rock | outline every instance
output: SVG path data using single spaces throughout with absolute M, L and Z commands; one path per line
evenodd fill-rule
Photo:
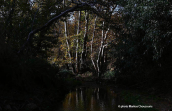
M 5 111 L 11 111 L 12 109 L 10 105 L 7 105 L 4 107 Z

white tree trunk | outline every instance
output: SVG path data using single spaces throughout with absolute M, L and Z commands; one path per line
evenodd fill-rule
M 78 57 L 78 53 L 79 43 L 79 39 L 77 37 L 76 44 L 77 44 L 76 47 L 76 69 L 78 74 L 78 63 L 79 65 L 78 61 L 79 63 Z M 77 32 L 77 36 L 80 32 L 80 27 L 81 15 L 81 11 L 79 11 L 78 14 L 78 23 Z
M 67 28 L 67 20 L 64 21 L 65 34 L 66 39 L 67 51 L 69 58 L 70 61 L 68 62 L 71 63 L 71 56 L 70 51 L 70 47 L 68 39 Z
M 105 33 L 104 35 L 104 20 L 102 26 L 103 28 L 102 29 L 102 33 L 101 46 L 100 46 L 97 60 L 97 69 L 98 77 L 101 77 L 101 70 L 100 70 L 102 67 L 104 63 L 104 52 L 105 46 L 107 46 L 107 44 L 105 45 L 106 44 L 104 44 L 107 38 L 107 34 L 109 30 L 109 26 L 106 32 Z
M 95 34 L 96 23 L 97 19 L 97 14 L 95 20 L 94 25 L 93 34 L 91 44 L 91 60 L 95 70 L 97 71 L 97 68 L 93 59 L 93 45 Z
M 88 37 L 87 33 L 88 31 L 88 23 L 89 15 L 88 11 L 85 11 L 85 27 L 84 40 L 82 53 L 81 58 L 81 64 L 85 64 L 86 54 L 87 53 L 86 50 L 86 45 Z
M 103 21 L 102 25 L 103 29 L 102 27 L 102 33 L 101 46 L 100 46 L 97 60 L 97 69 L 98 77 L 102 76 L 100 74 L 101 72 L 100 71 L 100 67 L 101 61 L 100 63 L 102 49 L 103 48 L 104 40 L 104 21 Z

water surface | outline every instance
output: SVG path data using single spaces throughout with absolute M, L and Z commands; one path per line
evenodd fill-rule
M 66 97 L 62 103 L 62 108 L 61 106 L 60 111 L 118 111 L 117 105 L 116 102 L 116 94 L 111 90 L 107 88 L 91 88 L 83 87 L 81 88 L 77 88 L 66 95 Z

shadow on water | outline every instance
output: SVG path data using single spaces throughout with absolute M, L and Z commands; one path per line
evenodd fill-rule
M 116 102 L 117 101 L 116 94 L 111 90 L 107 88 L 91 88 L 83 87 L 81 88 L 76 88 L 75 90 L 71 91 L 67 94 L 65 99 L 64 100 L 60 109 L 60 111 L 119 111 L 119 109 Z

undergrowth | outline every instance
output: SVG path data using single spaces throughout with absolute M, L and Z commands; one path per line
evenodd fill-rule
M 1 69 L 0 78 L 0 84 L 2 84 L 5 86 L 11 87 L 16 87 L 20 89 L 31 89 L 35 87 L 47 88 L 60 87 L 59 82 L 61 82 L 60 80 L 58 81 L 59 80 L 55 77 L 58 71 L 59 71 L 58 67 L 53 66 L 50 64 L 45 60 L 35 57 L 29 57 L 26 55 L 17 55 L 17 54 L 9 45 L 4 43 L 0 43 L 0 66 L 2 70 Z
M 106 73 L 105 71 L 104 78 L 107 79 L 111 79 L 111 78 L 115 77 L 115 72 L 113 71 L 107 71 Z

